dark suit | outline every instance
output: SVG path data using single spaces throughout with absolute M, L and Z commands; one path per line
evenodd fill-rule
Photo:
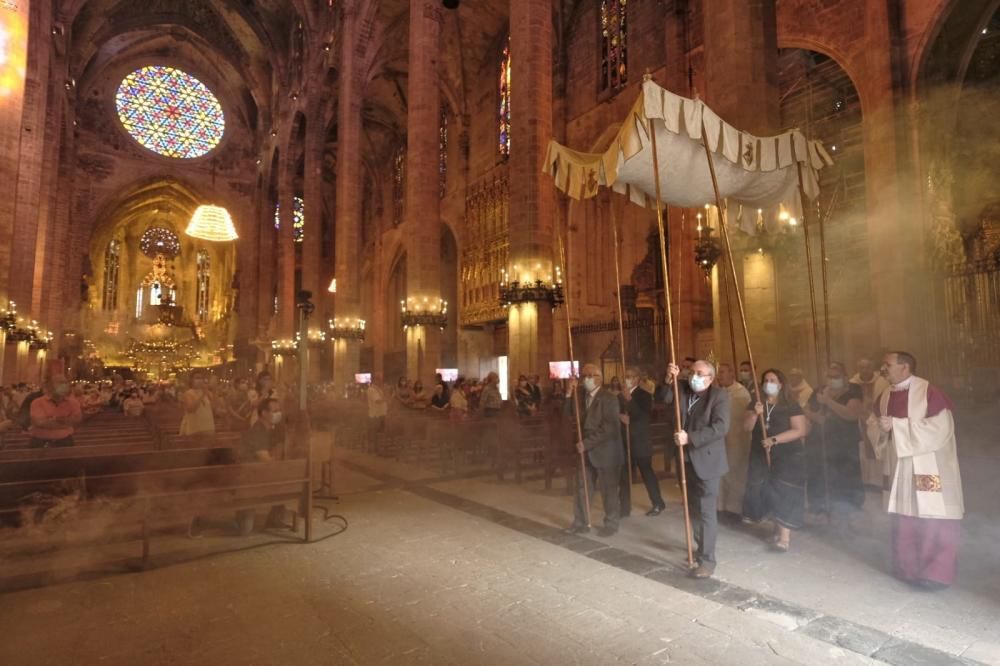
M 714 569 L 716 561 L 715 550 L 717 535 L 717 505 L 720 479 L 728 470 L 725 441 L 730 422 L 730 400 L 728 392 L 714 383 L 699 396 L 693 393 L 686 382 L 680 382 L 681 394 L 680 407 L 682 428 L 688 435 L 690 444 L 684 447 L 685 461 L 689 489 L 688 504 L 696 520 L 694 531 L 698 547 L 698 559 L 704 566 Z M 672 404 L 673 394 L 672 386 L 664 392 L 664 401 Z
M 620 516 L 619 489 L 619 479 L 624 461 L 624 451 L 621 436 L 619 398 L 602 387 L 595 393 L 587 405 L 587 395 L 581 387 L 576 396 L 579 405 L 585 453 L 586 482 L 589 495 L 593 496 L 595 487 L 601 493 L 605 516 L 604 526 L 617 529 Z M 587 525 L 584 503 L 583 484 L 578 481 L 576 485 L 576 496 L 574 510 L 574 525 Z M 564 408 L 572 415 L 573 403 L 567 400 Z
M 637 387 L 631 391 L 631 399 L 626 402 L 626 411 L 629 417 L 629 423 L 632 463 L 639 471 L 653 507 L 663 507 L 664 503 L 659 486 L 659 482 L 652 465 L 652 450 L 650 442 L 650 427 L 653 405 L 653 397 L 647 390 Z

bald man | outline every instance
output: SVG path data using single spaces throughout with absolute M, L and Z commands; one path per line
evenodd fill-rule
M 624 463 L 624 450 L 621 436 L 620 405 L 619 398 L 604 388 L 601 370 L 596 365 L 588 364 L 581 369 L 582 387 L 578 391 L 576 379 L 570 379 L 565 406 L 566 413 L 572 418 L 574 409 L 572 401 L 574 396 L 578 403 L 583 439 L 576 444 L 578 452 L 584 455 L 586 472 L 584 481 L 577 480 L 573 523 L 569 529 L 573 533 L 581 534 L 589 532 L 590 527 L 587 523 L 583 482 L 587 483 L 588 497 L 593 497 L 595 488 L 600 492 L 605 515 L 604 525 L 598 532 L 599 536 L 611 536 L 617 532 L 620 518 L 620 506 L 619 489 L 621 470 Z
M 713 365 L 705 361 L 697 361 L 692 365 L 690 378 L 684 382 L 679 382 L 681 429 L 675 433 L 675 442 L 685 453 L 685 469 L 689 487 L 688 502 L 692 515 L 694 536 L 697 543 L 697 565 L 690 574 L 696 578 L 710 578 L 716 569 L 715 549 L 718 523 L 717 506 L 721 477 L 727 473 L 726 436 L 729 430 L 731 417 L 730 396 L 726 389 L 715 384 L 716 371 Z M 681 370 L 675 363 L 668 366 L 668 377 L 672 379 L 680 376 Z M 674 402 L 672 381 L 664 397 L 667 403 Z

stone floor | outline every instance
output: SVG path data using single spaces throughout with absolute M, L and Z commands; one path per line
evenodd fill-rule
M 350 522 L 343 534 L 335 517 L 320 524 L 318 542 L 306 547 L 277 532 L 241 539 L 218 532 L 196 540 L 164 535 L 154 540 L 155 569 L 142 573 L 124 573 L 117 562 L 135 555 L 135 544 L 63 550 L 49 584 L 0 594 L 0 664 L 569 664 L 880 664 L 1000 663 L 1000 574 L 997 524 L 970 516 L 959 584 L 943 593 L 919 592 L 897 582 L 885 573 L 885 518 L 873 509 L 845 533 L 818 526 L 795 535 L 790 554 L 774 556 L 765 549 L 759 534 L 736 527 L 724 527 L 720 536 L 718 578 L 697 582 L 683 576 L 683 529 L 673 480 L 661 482 L 672 498 L 670 509 L 656 519 L 643 516 L 649 502 L 637 495 L 634 513 L 617 536 L 606 539 L 563 535 L 571 501 L 559 489 L 546 491 L 540 481 L 501 483 L 488 474 L 444 478 L 428 470 L 344 451 L 339 456 L 335 480 L 339 501 L 321 503 Z M 16 568 L 24 581 L 26 571 L 51 567 L 50 558 L 39 556 L 27 562 L 0 561 L 0 580 Z

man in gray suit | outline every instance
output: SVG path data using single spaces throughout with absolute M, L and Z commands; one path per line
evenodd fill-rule
M 721 478 L 728 470 L 725 441 L 730 421 L 730 398 L 726 390 L 713 384 L 716 372 L 713 365 L 705 361 L 697 361 L 692 366 L 688 381 L 679 383 L 680 399 L 681 429 L 675 433 L 675 442 L 685 453 L 685 468 L 688 485 L 688 499 L 697 547 L 697 567 L 691 571 L 695 578 L 708 578 L 714 574 L 716 563 L 715 549 L 717 534 L 717 503 Z M 664 397 L 666 403 L 673 403 L 672 379 L 680 374 L 680 367 L 670 363 L 668 370 L 669 387 Z
M 576 390 L 576 379 L 570 379 L 564 410 L 573 418 L 573 397 L 578 401 L 583 437 L 576 445 L 578 451 L 585 456 L 585 480 L 589 497 L 593 497 L 595 486 L 600 492 L 605 515 L 604 525 L 598 532 L 598 536 L 610 536 L 617 533 L 620 515 L 619 484 L 622 466 L 624 462 L 624 451 L 621 437 L 620 406 L 618 397 L 602 387 L 603 379 L 600 369 L 591 363 L 581 368 L 582 390 Z M 570 531 L 581 534 L 590 532 L 586 517 L 583 488 L 578 467 L 574 511 L 574 519 Z

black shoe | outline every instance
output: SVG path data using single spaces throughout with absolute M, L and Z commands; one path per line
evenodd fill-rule
M 917 587 L 919 587 L 929 591 L 939 591 L 947 589 L 949 585 L 935 581 L 923 579 L 916 581 Z
M 612 527 L 606 526 L 601 528 L 597 531 L 597 535 L 601 537 L 607 537 L 614 536 L 618 531 L 618 527 Z
M 574 534 L 589 534 L 590 530 L 589 526 L 583 525 L 572 525 L 564 531 L 567 533 Z
M 647 511 L 645 515 L 650 517 L 657 516 L 665 509 L 665 505 L 658 505 L 653 507 L 648 511 Z

